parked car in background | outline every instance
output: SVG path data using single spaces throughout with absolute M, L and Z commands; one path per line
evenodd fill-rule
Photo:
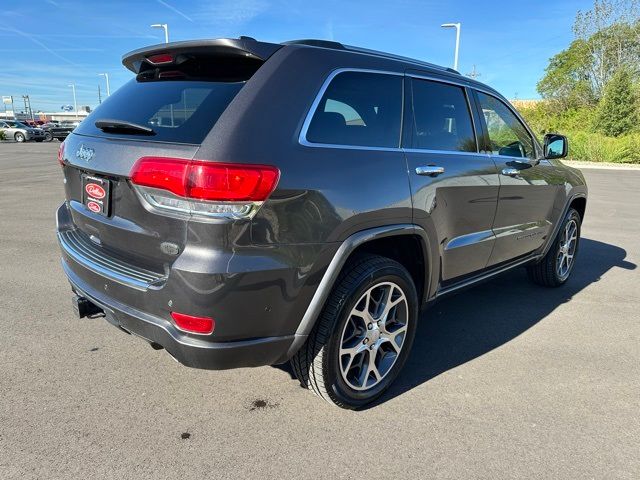
M 73 121 L 69 120 L 66 120 L 59 122 L 59 125 L 69 127 L 75 128 L 76 127 L 80 124 L 81 121 L 79 120 L 75 120 Z
M 14 140 L 19 143 L 27 141 L 32 141 L 41 142 L 45 140 L 45 133 L 43 129 L 31 127 L 21 122 L 10 120 L 0 120 L 0 130 L 3 130 L 6 140 Z
M 526 267 L 533 283 L 556 288 L 568 281 L 576 261 L 588 190 L 582 173 L 561 163 L 569 144 L 563 135 L 547 134 L 543 145 L 502 94 L 449 68 L 333 42 L 312 40 L 272 44 L 245 38 L 189 41 L 152 46 L 126 54 L 122 62 L 135 76 L 70 134 L 59 150 L 66 198 L 56 213 L 63 268 L 74 292 L 74 305 L 79 318 L 103 316 L 120 330 L 145 339 L 156 349 L 164 348 L 182 364 L 197 368 L 220 369 L 278 364 L 289 361 L 300 383 L 328 402 L 347 408 L 358 408 L 378 398 L 391 384 L 409 356 L 421 309 L 443 297 L 516 267 Z M 499 304 L 501 291 L 485 301 Z
M 54 139 L 62 141 L 72 132 L 74 128 L 73 126 L 65 125 L 54 123 L 47 123 L 41 127 L 45 133 L 45 141 L 49 142 Z

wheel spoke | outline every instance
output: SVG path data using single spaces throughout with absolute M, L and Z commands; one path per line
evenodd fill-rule
M 365 380 L 366 381 L 372 373 L 375 377 L 376 383 L 382 378 L 378 369 L 375 362 L 378 352 L 378 348 L 373 349 L 369 350 L 369 361 L 367 373 Z

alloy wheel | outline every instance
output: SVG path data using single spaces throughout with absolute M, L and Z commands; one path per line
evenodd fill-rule
M 577 244 L 578 228 L 577 222 L 572 218 L 565 226 L 561 237 L 558 252 L 556 259 L 556 273 L 561 280 L 565 280 L 569 275 L 573 266 Z
M 407 332 L 409 313 L 408 303 L 404 291 L 394 282 L 381 282 L 368 289 L 360 298 L 350 313 L 341 335 L 339 357 L 340 368 L 343 380 L 352 388 L 360 391 L 367 390 L 379 384 L 391 370 L 401 352 Z

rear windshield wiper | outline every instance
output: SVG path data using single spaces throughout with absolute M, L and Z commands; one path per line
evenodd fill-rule
M 107 133 L 112 132 L 150 135 L 154 135 L 157 133 L 151 128 L 146 126 L 123 120 L 105 119 L 101 119 L 94 123 L 96 127 Z

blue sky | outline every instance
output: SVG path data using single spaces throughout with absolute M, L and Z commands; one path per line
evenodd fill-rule
M 571 27 L 577 10 L 591 8 L 592 0 L 532 1 L 447 1 L 377 0 L 362 1 L 220 0 L 29 0 L 4 3 L 0 10 L 0 54 L 2 58 L 0 73 L 0 95 L 30 95 L 34 110 L 59 111 L 62 104 L 73 104 L 70 83 L 76 83 L 78 104 L 96 106 L 98 84 L 104 90 L 104 79 L 97 74 L 105 71 L 110 75 L 112 93 L 132 76 L 120 63 L 123 52 L 164 41 L 162 30 L 148 27 L 153 23 L 169 23 L 170 41 L 202 38 L 252 36 L 260 40 L 279 42 L 299 38 L 321 38 L 404 55 L 448 66 L 452 64 L 455 39 L 455 31 L 439 28 L 440 23 L 462 22 L 459 71 L 468 74 L 476 64 L 480 80 L 496 88 L 509 98 L 535 98 L 535 87 L 550 57 L 566 47 L 572 39 Z

